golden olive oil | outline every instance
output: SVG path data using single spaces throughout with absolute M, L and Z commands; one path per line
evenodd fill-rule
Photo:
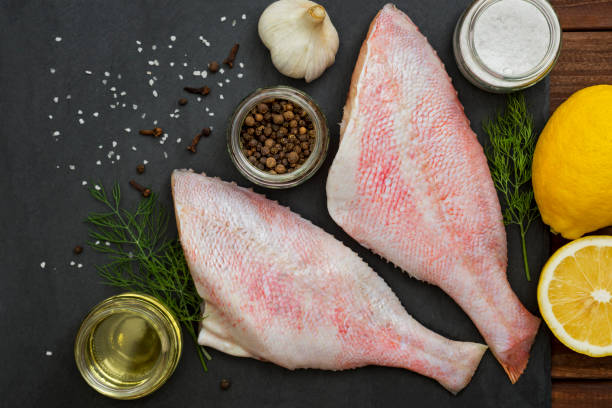
M 152 392 L 161 386 L 173 372 L 177 365 L 182 351 L 182 338 L 179 323 L 169 310 L 153 296 L 137 293 L 124 293 L 105 300 L 92 309 L 85 318 L 80 328 L 75 341 L 75 358 L 78 368 L 86 382 L 99 392 L 110 397 L 121 399 L 130 399 L 139 398 Z
M 90 337 L 89 347 L 91 356 L 92 372 L 100 377 L 101 381 L 109 382 L 118 387 L 132 387 L 146 381 L 160 360 L 161 348 L 160 339 L 156 328 L 146 319 L 134 312 L 120 312 L 111 315 L 100 322 L 93 330 Z

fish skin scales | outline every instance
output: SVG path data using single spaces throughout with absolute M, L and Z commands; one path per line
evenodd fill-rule
M 387 284 L 356 254 L 331 235 L 277 203 L 251 191 L 217 179 L 183 170 L 174 170 L 171 182 L 180 241 L 198 293 L 205 301 L 205 318 L 202 323 L 198 342 L 229 354 L 269 361 L 289 369 L 310 368 L 333 370 L 349 369 L 367 365 L 379 365 L 405 368 L 435 379 L 453 393 L 460 391 L 470 381 L 487 347 L 481 344 L 449 340 L 425 328 L 408 314 Z
M 341 142 L 329 172 L 326 189 L 328 209 L 334 221 L 358 242 L 401 268 L 414 277 L 439 286 L 453 298 L 470 317 L 513 383 L 517 380 L 527 365 L 530 349 L 541 321 L 527 311 L 510 288 L 506 275 L 507 247 L 500 206 L 483 150 L 470 126 L 450 79 L 436 53 L 407 15 L 388 3 L 375 17 L 361 49 L 353 75 L 341 125 Z

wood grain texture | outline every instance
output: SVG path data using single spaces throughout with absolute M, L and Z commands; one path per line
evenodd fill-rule
M 550 0 L 559 18 L 563 31 L 612 30 L 612 0 Z
M 575 352 L 565 346 L 556 339 L 553 338 L 551 346 L 552 360 L 551 375 L 553 379 L 599 379 L 612 380 L 612 357 L 592 358 Z
M 595 408 L 612 407 L 612 381 L 557 381 L 552 383 L 552 408 Z
M 550 76 L 550 103 L 551 113 L 561 103 L 574 92 L 587 86 L 598 84 L 612 84 L 612 31 L 603 31 L 601 32 L 563 32 L 562 50 L 559 59 Z

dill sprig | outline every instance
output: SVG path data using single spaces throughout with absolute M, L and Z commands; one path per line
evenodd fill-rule
M 168 212 L 158 201 L 155 193 L 141 200 L 134 213 L 120 207 L 121 193 L 119 185 L 115 183 L 112 190 L 112 198 L 108 197 L 103 187 L 90 188 L 91 195 L 106 207 L 105 212 L 89 214 L 85 221 L 93 226 L 89 233 L 91 241 L 87 243 L 95 250 L 107 254 L 110 260 L 108 264 L 95 267 L 107 284 L 124 289 L 147 293 L 162 301 L 179 320 L 195 342 L 198 355 L 205 371 L 207 371 L 206 360 L 212 359 L 205 349 L 197 344 L 196 325 L 204 318 L 199 310 L 202 301 L 195 288 L 181 247 L 177 239 L 168 239 L 166 235 L 169 219 Z
M 527 256 L 526 243 L 526 234 L 532 222 L 538 218 L 538 210 L 535 203 L 533 190 L 531 186 L 531 167 L 536 142 L 536 138 L 533 130 L 533 119 L 527 110 L 523 94 L 510 94 L 507 98 L 505 110 L 497 115 L 494 120 L 484 122 L 484 129 L 490 139 L 491 147 L 485 150 L 494 184 L 505 201 L 505 208 L 503 212 L 504 225 L 517 224 L 520 232 L 524 265 L 527 281 L 531 280 Z

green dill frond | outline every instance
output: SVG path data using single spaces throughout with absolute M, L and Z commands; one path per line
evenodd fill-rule
M 533 129 L 533 118 L 528 112 L 523 94 L 510 94 L 507 98 L 505 110 L 497 115 L 493 120 L 486 121 L 483 126 L 489 138 L 491 146 L 485 150 L 494 184 L 505 202 L 503 213 L 504 225 L 518 224 L 520 230 L 524 264 L 527 280 L 531 280 L 527 259 L 525 237 L 531 223 L 537 219 L 539 215 L 531 185 L 531 168 L 536 142 L 536 138 Z
M 158 202 L 158 196 L 154 194 L 141 200 L 135 211 L 131 212 L 121 207 L 121 188 L 115 183 L 109 198 L 104 188 L 100 185 L 90 188 L 91 195 L 104 206 L 104 212 L 91 212 L 85 220 L 91 225 L 88 244 L 95 250 L 108 255 L 109 263 L 95 267 L 106 284 L 128 290 L 142 292 L 156 297 L 166 305 L 183 325 L 196 344 L 198 354 L 205 372 L 207 369 L 206 361 L 211 358 L 204 348 L 198 345 L 196 326 L 203 318 L 200 308 L 202 301 L 196 290 L 178 240 L 166 238 L 169 219 L 168 211 Z

